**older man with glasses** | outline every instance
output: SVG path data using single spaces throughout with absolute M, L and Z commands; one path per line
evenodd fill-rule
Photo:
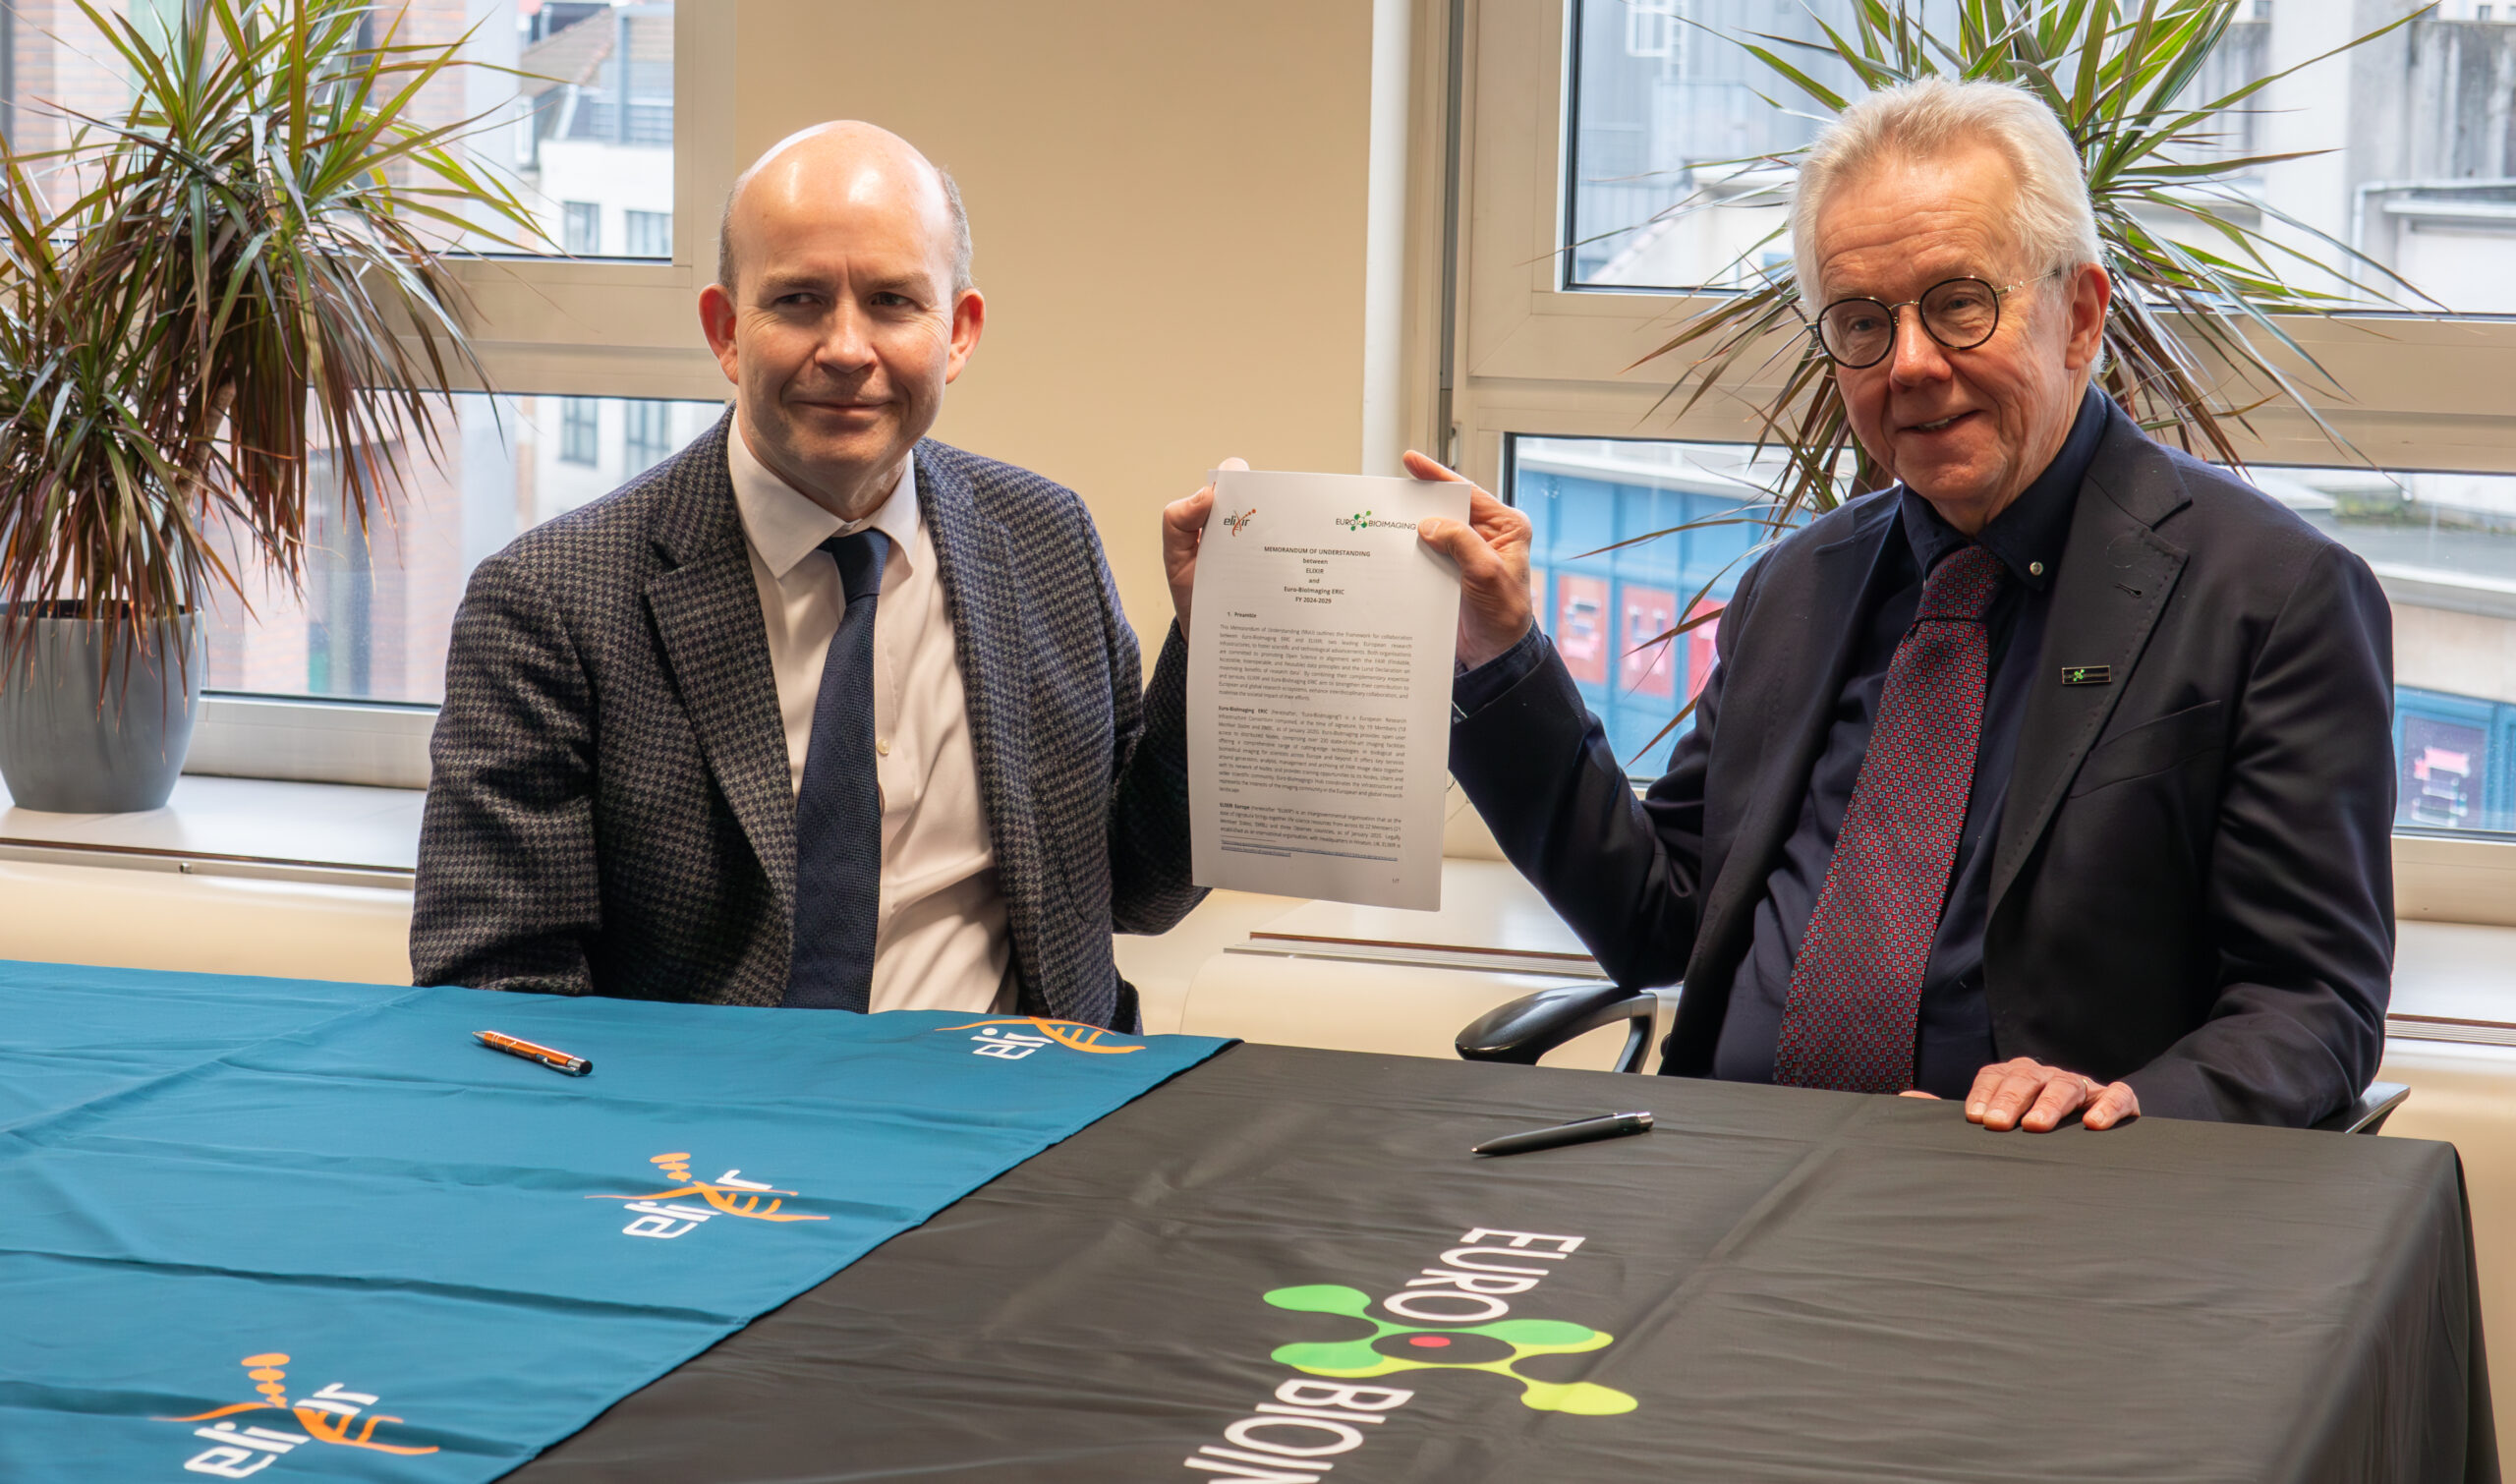
M 1531 615 L 1525 517 L 1477 491 L 1469 525 L 1427 521 L 1423 537 L 1458 561 L 1465 585 L 1452 767 L 1509 853 L 1622 985 L 1686 984 L 1663 1071 L 1813 1087 L 1966 1099 L 1966 1115 L 1991 1129 L 2107 1128 L 2139 1113 L 2305 1125 L 2343 1108 L 2373 1075 L 2380 1053 L 2392 956 L 2389 612 L 2365 563 L 2243 482 L 2154 441 L 2092 385 L 2111 293 L 2074 147 L 2041 102 L 2001 85 L 1928 82 L 1870 94 L 1830 125 L 1803 164 L 1792 220 L 1798 271 L 1858 439 L 1897 481 L 1796 531 L 1745 574 L 1718 628 L 1718 662 L 1666 773 L 1639 798 Z

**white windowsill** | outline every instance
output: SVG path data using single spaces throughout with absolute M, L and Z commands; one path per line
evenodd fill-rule
M 126 815 L 60 814 L 17 808 L 0 785 L 0 859 L 407 888 L 414 874 L 425 790 L 186 774 L 179 779 L 167 808 Z

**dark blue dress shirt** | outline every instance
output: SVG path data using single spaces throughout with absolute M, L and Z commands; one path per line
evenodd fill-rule
M 1979 1068 L 1994 1059 L 1990 1021 L 1981 984 L 1992 850 L 2032 675 L 2038 666 L 2053 582 L 2063 557 L 2078 493 L 2106 423 L 2101 395 L 2090 389 L 2054 462 L 1974 539 L 2001 559 L 2010 577 L 1988 612 L 1989 670 L 1973 783 L 1951 873 L 1950 890 L 1921 988 L 1915 1086 L 1944 1097 L 1963 1096 Z M 1734 979 L 1714 1061 L 1714 1075 L 1725 1080 L 1770 1082 L 1796 955 L 1832 862 L 1836 839 L 1865 756 L 1889 664 L 1917 608 L 1924 574 L 1967 541 L 1922 498 L 1908 490 L 1898 495 L 1900 519 L 1888 535 L 1858 603 L 1854 654 L 1798 819 L 1755 912 L 1750 946 Z M 1468 715 L 1518 682 L 1541 658 L 1543 641 L 1533 633 L 1511 652 L 1458 679 L 1455 708 Z

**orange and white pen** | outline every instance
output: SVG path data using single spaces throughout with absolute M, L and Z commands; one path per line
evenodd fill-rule
M 581 1076 L 591 1073 L 592 1060 L 489 1030 L 474 1032 L 479 1041 L 491 1048 L 523 1058 L 533 1060 L 568 1075 Z

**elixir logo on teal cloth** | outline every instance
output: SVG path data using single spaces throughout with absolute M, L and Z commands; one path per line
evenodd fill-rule
M 19 1384 L 0 1442 L 0 1478 L 18 1484 L 194 1476 L 477 1484 L 508 1472 L 614 1402 L 978 1187 L 1223 1049 L 1212 1038 L 1125 1038 L 1058 1022 L 927 1011 L 860 1015 L 0 963 L 0 1383 Z M 488 1024 L 595 1062 L 591 1076 L 573 1078 L 479 1045 L 472 1033 Z M 261 1399 L 240 1400 L 239 1357 Z
M 376 1395 L 353 1392 L 333 1382 L 292 1402 L 286 1399 L 285 1367 L 293 1357 L 281 1351 L 245 1356 L 241 1359 L 262 1399 L 230 1404 L 191 1416 L 156 1419 L 163 1421 L 213 1424 L 195 1429 L 195 1437 L 211 1440 L 212 1446 L 184 1462 L 184 1471 L 233 1479 L 249 1478 L 300 1447 L 313 1442 L 413 1457 L 439 1452 L 436 1446 L 407 1446 L 374 1440 L 379 1425 L 404 1419 L 378 1412 L 369 1412 L 360 1431 L 352 1437 L 349 1425 L 380 1400 Z M 301 1434 L 276 1425 L 253 1425 L 225 1419 L 265 1409 L 278 1410 L 306 1430 Z

